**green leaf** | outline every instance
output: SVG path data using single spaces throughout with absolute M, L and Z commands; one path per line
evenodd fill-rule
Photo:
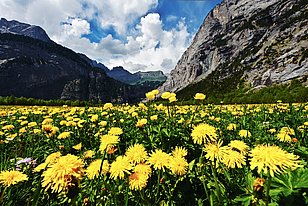
M 251 201 L 253 197 L 252 195 L 239 195 L 241 196 L 237 196 L 233 201 L 233 202 L 238 203 L 238 202 L 242 202 L 244 206 L 249 206 Z

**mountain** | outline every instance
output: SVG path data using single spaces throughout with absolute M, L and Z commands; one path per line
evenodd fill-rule
M 306 0 L 225 0 L 219 4 L 208 14 L 189 47 L 184 53 L 171 73 L 167 80 L 159 89 L 162 91 L 175 91 L 181 96 L 187 96 L 194 92 L 202 92 L 211 93 L 228 92 L 244 86 L 254 89 L 260 88 L 275 84 L 286 83 L 293 79 L 298 79 L 307 85 L 308 67 L 307 53 L 308 43 L 308 5 Z
M 5 33 L 16 34 L 30 37 L 32 38 L 41 40 L 47 42 L 52 42 L 51 40 L 45 31 L 40 27 L 18 22 L 19 21 L 11 20 L 13 21 L 8 21 L 4 18 L 1 18 L 0 23 L 0 33 Z
M 166 81 L 167 77 L 164 75 L 162 71 L 157 71 L 141 72 L 131 73 L 123 68 L 124 67 L 118 66 L 120 67 L 114 67 L 111 71 L 107 71 L 107 75 L 117 80 L 127 84 L 134 85 L 144 85 L 148 86 L 152 88 L 156 88 Z
M 45 36 L 46 32 L 41 32 L 39 28 L 15 21 L 8 21 L 1 18 L 0 25 L 8 25 L 6 28 L 3 26 L 0 35 L 0 96 L 5 96 L 28 97 L 44 99 L 60 99 L 83 100 L 89 100 L 107 102 L 111 101 L 124 102 L 135 102 L 144 97 L 144 93 L 150 90 L 150 88 L 127 85 L 121 82 L 108 77 L 102 68 L 104 66 L 91 60 L 84 55 L 80 55 L 69 49 L 55 43 Z

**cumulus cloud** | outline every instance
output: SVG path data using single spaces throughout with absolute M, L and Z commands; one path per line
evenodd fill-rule
M 81 37 L 82 35 L 89 34 L 90 32 L 90 23 L 85 20 L 77 18 L 78 19 L 72 19 L 70 23 L 64 23 L 63 28 L 64 33 L 69 36 Z
M 137 71 L 160 70 L 168 73 L 173 68 L 180 57 L 187 47 L 191 38 L 187 30 L 187 26 L 184 19 L 180 19 L 173 16 L 168 17 L 169 21 L 177 22 L 176 27 L 166 30 L 158 13 L 149 13 L 150 10 L 158 5 L 158 0 L 133 0 L 129 1 L 125 0 L 62 0 L 0 0 L 0 15 L 10 20 L 14 19 L 19 21 L 41 26 L 47 32 L 51 39 L 78 52 L 84 53 L 91 58 L 98 60 L 110 68 L 117 66 L 121 66 L 133 72 Z M 96 42 L 92 42 L 84 36 L 92 33 L 90 22 L 98 22 L 101 30 L 107 29 L 113 29 L 116 35 L 109 34 Z

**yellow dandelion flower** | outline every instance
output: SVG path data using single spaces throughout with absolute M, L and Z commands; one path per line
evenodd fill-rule
M 138 163 L 143 162 L 145 161 L 147 157 L 147 153 L 143 145 L 139 144 L 135 144 L 135 145 L 129 147 L 125 154 L 129 160 L 130 162 L 135 164 Z
M 107 125 L 107 121 L 102 121 L 100 123 L 99 121 L 99 125 L 102 127 L 105 127 Z
M 100 169 L 101 171 L 101 175 L 106 175 L 109 170 L 109 164 L 107 160 L 104 160 L 103 165 L 100 164 L 102 164 L 102 160 L 101 159 L 97 159 L 90 163 L 90 164 L 86 170 L 86 174 L 89 179 L 93 179 L 97 177 L 98 177 L 99 173 Z M 102 169 L 101 167 L 102 165 Z
M 227 130 L 232 131 L 236 130 L 237 125 L 233 123 L 231 123 L 227 126 Z
M 187 172 L 188 164 L 185 158 L 178 156 L 172 156 L 169 161 L 168 167 L 172 172 L 173 173 L 177 175 L 183 175 Z
M 140 128 L 141 127 L 143 127 L 146 123 L 147 125 L 147 119 L 140 119 L 142 120 L 138 120 L 137 124 L 135 125 Z
M 114 145 L 119 143 L 119 138 L 118 136 L 110 135 L 103 135 L 100 140 L 101 144 L 100 145 L 100 149 L 101 153 L 104 153 L 107 148 L 107 150 L 113 147 Z
M 94 122 L 98 121 L 99 116 L 96 114 L 94 116 L 93 114 L 90 120 L 92 121 L 90 122 Z
M 33 133 L 36 134 L 42 133 L 40 132 L 43 130 L 38 129 L 33 129 Z
M 213 162 L 213 161 L 217 160 L 218 162 L 222 162 L 224 156 L 228 147 L 222 147 L 223 142 L 220 139 L 218 142 L 210 143 L 206 144 L 204 150 L 206 153 L 205 157 L 211 161 Z
M 28 180 L 28 178 L 26 174 L 24 174 L 21 172 L 13 170 L 9 171 L 2 171 L 0 174 L 0 184 L 1 184 L 6 187 L 8 187 L 12 185 L 14 185 L 20 182 Z
M 177 101 L 176 96 L 172 96 L 167 100 L 169 100 L 169 104 L 170 103 Z
M 132 190 L 141 190 L 146 187 L 148 178 L 149 177 L 143 174 L 139 173 L 134 172 L 136 173 L 132 173 L 129 177 L 129 188 Z
M 167 167 L 170 159 L 170 155 L 164 152 L 160 149 L 156 149 L 155 152 L 153 152 L 151 153 L 149 159 L 148 157 L 148 161 L 152 166 L 153 164 L 154 169 L 163 169 L 164 171 L 164 167 Z
M 111 103 L 105 103 L 103 107 L 104 110 L 112 109 L 113 108 L 113 104 Z
M 144 163 L 140 163 L 136 165 L 133 169 L 134 172 L 137 173 L 143 174 L 147 176 L 150 176 L 152 171 L 151 168 L 152 167 L 148 164 Z
M 282 127 L 279 132 L 280 133 L 284 133 L 290 135 L 295 135 L 295 133 L 294 129 L 288 128 L 290 127 Z
M 176 146 L 174 150 L 172 152 L 172 156 L 177 157 L 185 157 L 187 154 L 187 150 L 185 148 Z
M 229 147 L 233 149 L 238 150 L 239 153 L 240 151 L 240 153 L 245 155 L 248 151 L 249 147 L 247 146 L 245 142 L 238 140 L 233 140 L 229 143 Z
M 216 141 L 217 137 L 216 130 L 216 128 L 208 124 L 202 123 L 194 127 L 192 132 L 191 135 L 193 139 L 194 143 L 201 144 L 213 141 Z
M 156 115 L 154 115 L 149 118 L 153 121 L 154 121 L 158 119 L 158 116 Z
M 63 192 L 67 192 L 70 187 L 74 187 L 78 186 L 78 181 L 80 181 L 83 175 L 83 162 L 76 156 L 69 154 L 68 155 L 60 157 L 56 163 L 52 165 L 48 166 L 47 170 L 43 172 L 42 177 L 43 177 L 42 184 L 46 191 L 50 188 L 52 191 L 58 193 Z
M 122 134 L 123 132 L 121 128 L 117 127 L 114 127 L 110 128 L 110 129 L 108 133 L 110 135 L 114 135 L 118 136 Z
M 60 123 L 61 126 L 66 125 L 67 125 L 67 121 L 65 120 L 61 120 Z
M 153 94 L 158 95 L 159 94 L 159 90 L 155 89 L 151 91 Z
M 20 122 L 20 125 L 22 126 L 28 124 L 28 121 L 24 121 Z
M 155 94 L 152 92 L 147 92 L 146 94 L 146 98 L 149 100 L 151 100 L 155 99 Z
M 80 151 L 82 147 L 82 143 L 80 143 L 72 147 L 74 149 L 79 151 L 79 149 Z
M 204 100 L 206 97 L 207 96 L 202 93 L 196 93 L 194 97 L 194 99 L 199 100 Z
M 277 137 L 280 141 L 285 142 L 291 142 L 292 140 L 291 136 L 290 135 L 286 133 L 281 132 L 277 134 Z
M 299 157 L 291 153 L 289 153 L 283 150 L 277 146 L 275 145 L 257 145 L 250 153 L 250 158 L 251 156 L 250 165 L 251 170 L 257 168 L 257 172 L 260 174 L 262 171 L 267 174 L 269 173 L 272 177 L 276 173 L 278 174 L 283 173 L 288 169 L 294 170 L 295 169 L 299 167 L 300 167 L 299 162 L 300 164 Z
M 126 156 L 118 156 L 114 162 L 112 164 L 111 162 L 110 170 L 111 171 L 109 171 L 111 175 L 110 177 L 114 179 L 118 179 L 116 178 L 123 179 L 125 174 L 125 173 L 130 174 L 130 169 L 131 171 L 132 167 L 129 160 Z
M 30 122 L 29 124 L 28 122 L 28 127 L 32 127 L 37 126 L 37 123 L 35 122 Z
M 169 92 L 164 92 L 163 94 L 162 92 L 161 98 L 164 99 L 169 99 L 171 97 L 171 93 Z
M 47 137 L 49 138 L 55 135 L 59 130 L 59 128 L 51 125 L 49 124 L 45 124 L 47 125 L 42 125 L 42 130 L 45 131 Z
M 240 130 L 239 132 L 239 136 L 245 138 L 247 137 L 251 137 L 251 133 L 247 130 Z
M 36 172 L 40 172 L 40 171 L 45 169 L 47 166 L 47 162 L 46 164 L 45 162 L 40 164 L 36 167 L 35 167 L 33 171 Z
M 52 124 L 53 120 L 54 119 L 48 118 L 47 118 L 43 120 L 42 125 L 48 125 Z
M 229 168 L 233 168 L 237 167 L 238 168 L 242 168 L 242 166 L 246 164 L 245 159 L 245 157 L 243 153 L 238 152 L 231 149 L 227 149 L 226 151 L 225 149 L 225 153 L 223 157 L 222 162 L 223 163 Z
M 274 134 L 276 131 L 276 129 L 272 128 L 273 129 L 269 129 L 268 132 L 272 134 Z
M 13 125 L 6 125 L 2 127 L 2 130 L 9 131 L 14 129 L 16 127 Z
M 84 159 L 91 158 L 94 156 L 95 152 L 91 150 L 88 150 L 83 153 L 83 157 Z
M 71 133 L 72 132 L 61 132 L 63 133 L 59 134 L 57 138 L 60 139 L 65 139 L 69 137 Z
M 55 152 L 53 153 L 52 153 L 46 158 L 45 163 L 51 165 L 55 163 L 60 158 L 61 154 L 60 152 Z

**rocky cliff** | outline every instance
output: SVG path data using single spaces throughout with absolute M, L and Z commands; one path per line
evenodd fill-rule
M 295 78 L 305 78 L 308 74 L 308 62 L 307 57 L 308 39 L 308 3 L 304 0 L 224 0 L 209 13 L 194 38 L 190 46 L 181 57 L 174 70 L 172 70 L 167 80 L 159 89 L 163 91 L 177 91 L 190 89 L 197 85 L 199 90 L 206 91 L 210 89 L 219 91 L 226 90 L 238 87 L 241 82 L 254 88 L 262 87 L 276 83 L 284 83 Z
M 29 97 L 43 99 L 60 99 L 83 100 L 89 100 L 107 102 L 113 101 L 120 102 L 134 102 L 139 101 L 150 88 L 127 85 L 123 83 L 108 77 L 104 71 L 100 68 L 95 67 L 79 55 L 71 50 L 61 46 L 53 42 L 44 41 L 26 36 L 9 33 L 0 33 L 0 96 Z
M 30 37 L 32 38 L 41 40 L 47 42 L 52 42 L 48 35 L 47 34 L 41 27 L 27 24 L 25 23 L 21 23 L 15 20 L 9 21 L 4 18 L 1 18 L 0 21 L 0 33 L 8 33 L 21 35 Z

